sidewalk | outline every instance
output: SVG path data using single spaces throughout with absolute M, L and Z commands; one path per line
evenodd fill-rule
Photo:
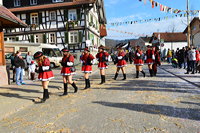
M 171 73 L 180 78 L 181 78 L 186 81 L 189 82 L 198 87 L 200 87 L 200 73 L 190 74 L 185 74 L 186 72 L 186 70 L 182 68 L 183 69 L 175 68 L 174 68 L 170 65 L 166 63 L 165 63 L 159 68 L 166 70 L 166 71 Z

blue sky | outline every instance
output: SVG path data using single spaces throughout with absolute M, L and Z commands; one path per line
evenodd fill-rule
M 149 35 L 150 35 L 154 32 L 170 32 L 173 26 L 174 28 L 175 26 L 175 31 L 180 32 L 181 32 L 185 29 L 187 20 L 183 17 L 177 17 L 166 20 L 163 20 L 159 22 L 152 21 L 152 22 L 145 23 L 141 23 L 130 25 L 111 26 L 109 23 L 114 22 L 122 22 L 127 21 L 142 20 L 146 19 L 163 17 L 168 16 L 172 16 L 177 15 L 172 13 L 161 12 L 159 7 L 152 8 L 150 3 L 149 0 L 145 0 L 147 1 L 146 5 L 138 0 L 104 0 L 105 2 L 106 14 L 108 22 L 107 28 L 111 29 L 130 32 L 131 32 L 138 36 L 133 36 L 131 35 L 119 33 L 112 31 L 108 30 L 108 37 L 106 38 L 118 39 L 139 38 L 137 37 L 142 34 Z M 186 0 L 154 0 L 157 2 L 169 7 L 182 10 L 186 10 Z M 200 10 L 200 0 L 190 0 L 190 9 L 193 10 Z M 120 36 L 125 36 L 123 37 Z

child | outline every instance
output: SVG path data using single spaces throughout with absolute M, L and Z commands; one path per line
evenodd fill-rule
M 178 60 L 175 58 L 173 58 L 172 61 L 172 66 L 175 68 L 177 68 L 178 64 Z
M 31 61 L 30 68 L 29 66 L 29 71 L 31 76 L 31 80 L 35 80 L 35 72 L 36 66 L 34 62 L 35 61 Z

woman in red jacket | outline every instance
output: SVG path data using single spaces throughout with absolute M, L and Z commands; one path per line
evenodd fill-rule
M 89 74 L 92 73 L 92 65 L 96 62 L 94 62 L 95 60 L 93 59 L 95 59 L 93 55 L 91 54 L 90 53 L 89 49 L 87 48 L 85 48 L 84 51 L 81 56 L 80 59 L 82 63 L 82 72 L 84 73 L 85 83 L 85 88 L 83 89 L 87 89 L 90 88 L 90 83 Z
M 145 63 L 148 65 L 150 76 L 153 77 L 153 68 L 152 68 L 154 60 L 155 60 L 155 56 L 154 52 L 151 47 L 151 45 L 150 47 L 148 44 L 147 49 L 145 56 Z
M 200 54 L 199 49 L 198 51 L 195 47 L 196 53 L 196 74 L 198 71 L 198 69 L 200 74 Z
M 47 98 L 48 99 L 49 98 L 48 87 L 49 81 L 53 78 L 54 78 L 53 72 L 52 71 L 50 67 L 50 62 L 48 58 L 44 56 L 42 52 L 36 52 L 34 55 L 34 59 L 35 59 L 37 63 L 39 68 L 38 69 L 38 74 L 39 72 L 38 79 L 42 82 L 43 90 L 44 88 L 43 97 L 40 102 L 45 102 Z
M 72 77 L 75 73 L 74 62 L 74 56 L 71 54 L 70 54 L 68 49 L 67 48 L 64 48 L 63 50 L 62 48 L 63 56 L 61 63 L 62 67 L 63 65 L 61 72 L 62 77 L 63 75 L 64 91 L 63 96 L 67 95 L 68 93 L 68 83 L 72 85 L 74 89 L 74 93 L 77 93 L 78 89 L 78 88 L 75 83 L 74 81 L 73 83 Z
M 98 48 L 98 52 L 100 53 L 97 53 L 96 58 L 99 62 L 98 65 L 99 70 L 100 69 L 101 81 L 100 85 L 101 84 L 105 83 L 105 69 L 109 68 L 108 67 L 108 58 L 109 54 L 103 50 L 106 48 L 102 45 Z
M 118 53 L 117 60 L 118 60 L 116 73 L 115 74 L 114 80 L 116 80 L 118 76 L 118 74 L 121 68 L 123 75 L 124 78 L 121 80 L 126 80 L 126 73 L 125 68 L 127 65 L 127 63 L 125 59 L 126 53 L 127 52 L 123 52 L 125 51 L 121 48 L 118 48 Z
M 139 78 L 139 73 L 140 71 L 143 75 L 143 77 L 145 77 L 145 73 L 142 68 L 142 67 L 144 64 L 143 57 L 143 53 L 141 49 L 140 50 L 140 46 L 137 46 L 136 49 L 134 57 L 134 62 L 136 69 L 136 78 Z

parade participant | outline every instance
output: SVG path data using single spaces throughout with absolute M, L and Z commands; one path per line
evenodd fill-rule
M 156 76 L 157 72 L 157 66 L 159 65 L 160 67 L 161 64 L 160 59 L 160 55 L 158 47 L 152 47 L 152 49 L 154 52 L 155 56 L 155 60 L 154 60 L 152 68 L 153 68 L 153 75 Z
M 74 56 L 71 54 L 70 53 L 68 49 L 67 48 L 64 48 L 63 50 L 62 48 L 63 56 L 61 63 L 62 67 L 63 65 L 61 72 L 62 77 L 63 75 L 63 79 L 64 91 L 63 96 L 68 94 L 68 83 L 72 85 L 74 89 L 74 93 L 77 93 L 78 89 L 78 88 L 75 83 L 74 81 L 73 83 L 72 77 L 75 73 L 74 62 Z
M 82 72 L 84 73 L 85 83 L 85 88 L 83 89 L 87 89 L 90 88 L 90 83 L 89 74 L 92 73 L 92 66 L 95 62 L 94 57 L 91 53 L 90 55 L 90 52 L 87 46 L 84 50 L 84 51 L 81 56 L 80 59 L 82 63 Z
M 50 67 L 50 62 L 48 58 L 43 55 L 43 53 L 38 51 L 38 53 L 37 51 L 34 55 L 34 58 L 36 61 L 38 65 L 37 72 L 38 70 L 39 76 L 38 74 L 38 78 L 42 83 L 43 89 L 44 89 L 43 93 L 43 97 L 40 102 L 45 102 L 47 98 L 48 100 L 49 96 L 48 87 L 49 81 L 53 78 L 54 78 L 53 72 L 52 71 Z
M 105 49 L 103 45 L 102 45 L 98 48 L 98 52 L 100 53 L 97 53 L 96 58 L 99 62 L 98 65 L 99 70 L 100 69 L 101 81 L 100 85 L 101 84 L 105 83 L 105 69 L 109 68 L 108 67 L 108 60 L 109 54 L 103 50 L 105 50 Z
M 127 65 L 127 63 L 125 59 L 126 53 L 127 52 L 123 52 L 125 51 L 120 47 L 119 49 L 118 47 L 118 52 L 117 61 L 118 59 L 117 64 L 117 68 L 114 79 L 115 81 L 117 79 L 119 71 L 120 71 L 121 68 L 123 75 L 124 78 L 121 80 L 126 80 L 126 73 L 125 68 Z
M 196 53 L 196 65 L 195 66 L 196 72 L 197 74 L 198 70 L 200 71 L 198 68 L 199 68 L 200 60 L 200 54 L 199 49 L 198 51 L 196 47 L 195 49 Z
M 134 56 L 134 62 L 136 69 L 136 78 L 139 78 L 139 73 L 140 71 L 143 75 L 143 77 L 145 77 L 145 73 L 142 68 L 142 67 L 144 64 L 144 62 L 142 58 L 143 53 L 141 49 L 140 50 L 140 46 L 137 46 L 136 49 Z
M 23 80 L 23 76 L 25 65 L 25 63 L 21 55 L 21 52 L 19 51 L 17 51 L 15 56 L 14 59 L 14 63 L 16 75 L 16 84 L 19 85 L 24 85 L 25 84 Z
M 151 45 L 150 47 L 148 44 L 147 49 L 145 56 L 145 63 L 148 64 L 149 72 L 151 77 L 153 77 L 153 71 L 152 66 L 155 59 L 155 55 L 153 49 L 152 51 Z

